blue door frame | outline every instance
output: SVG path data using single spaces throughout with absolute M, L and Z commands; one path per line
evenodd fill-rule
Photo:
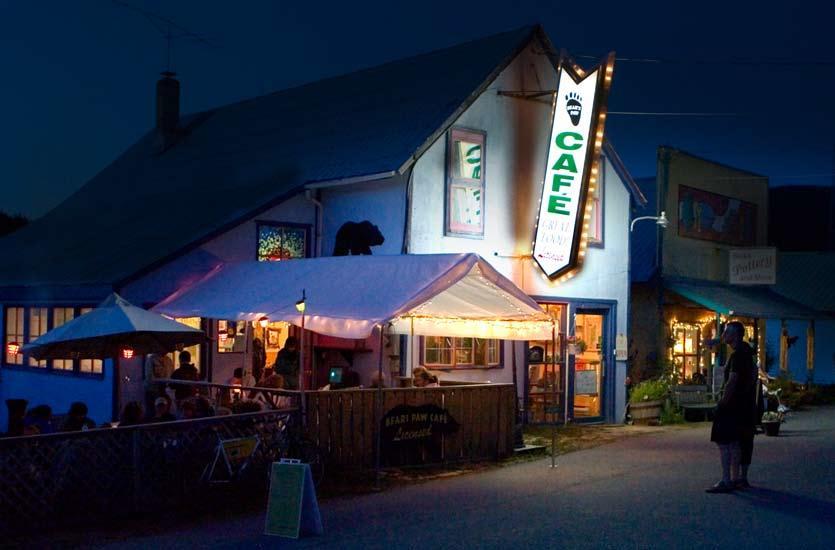
M 575 418 L 573 409 L 574 395 L 575 355 L 568 356 L 568 401 L 569 419 L 577 423 L 614 422 L 615 390 L 615 368 L 614 353 L 616 322 L 616 302 L 610 301 L 581 301 L 570 303 L 569 334 L 575 336 L 576 315 L 581 314 L 601 315 L 603 319 L 603 344 L 601 352 L 601 356 L 603 363 L 600 402 L 600 416 L 592 417 Z
M 614 350 L 617 326 L 617 300 L 582 299 L 535 295 L 530 297 L 538 302 L 547 303 L 567 304 L 569 308 L 569 316 L 566 321 L 567 334 L 573 338 L 575 331 L 575 316 L 578 312 L 583 313 L 600 314 L 604 316 L 604 332 L 603 353 L 604 363 L 601 402 L 601 416 L 575 420 L 573 411 L 574 387 L 575 357 L 570 354 L 566 359 L 566 366 L 568 373 L 566 392 L 563 396 L 568 405 L 568 420 L 579 423 L 604 422 L 616 423 L 615 412 L 615 390 L 616 364 Z M 527 401 L 528 373 L 526 368 L 523 377 Z

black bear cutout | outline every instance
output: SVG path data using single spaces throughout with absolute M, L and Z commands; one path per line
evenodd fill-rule
M 361 222 L 346 222 L 341 226 L 336 235 L 333 256 L 358 255 L 372 255 L 370 247 L 383 244 L 385 239 L 378 227 L 366 220 Z

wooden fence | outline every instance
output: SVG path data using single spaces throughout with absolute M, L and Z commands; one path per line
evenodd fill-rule
M 496 460 L 509 456 L 513 452 L 514 408 L 514 389 L 512 384 L 490 384 L 486 385 L 446 386 L 438 388 L 403 388 L 383 390 L 383 403 L 381 415 L 375 409 L 378 397 L 377 389 L 318 391 L 307 393 L 307 434 L 318 446 L 328 466 L 351 470 L 372 469 L 375 465 L 375 445 L 381 417 L 398 405 L 434 405 L 447 411 L 459 426 L 455 432 L 442 435 L 437 448 L 423 448 L 404 457 L 399 462 L 408 461 L 411 465 L 490 460 Z

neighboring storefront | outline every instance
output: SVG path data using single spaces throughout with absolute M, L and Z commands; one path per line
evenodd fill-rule
M 650 200 L 645 209 L 635 211 L 632 217 L 653 216 L 665 211 L 669 224 L 664 230 L 652 224 L 638 222 L 633 233 L 633 267 L 632 300 L 633 339 L 630 343 L 632 376 L 638 380 L 668 372 L 676 382 L 685 383 L 704 380 L 716 389 L 721 386 L 726 348 L 709 341 L 718 339 L 725 324 L 730 321 L 741 321 L 746 329 L 745 338 L 756 348 L 760 366 L 784 362 L 786 343 L 778 327 L 785 323 L 800 323 L 805 326 L 819 314 L 809 307 L 778 293 L 777 250 L 767 247 L 768 209 L 768 178 L 667 147 L 660 147 L 657 177 L 639 181 L 639 187 Z M 768 352 L 767 341 L 776 338 L 779 344 Z

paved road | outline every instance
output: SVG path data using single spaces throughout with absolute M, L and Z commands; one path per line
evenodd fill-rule
M 109 547 L 217 547 L 422 548 L 660 548 L 835 548 L 835 407 L 793 414 L 777 438 L 757 436 L 751 479 L 756 488 L 728 495 L 709 495 L 703 490 L 718 479 L 718 453 L 708 440 L 707 426 L 633 438 L 561 457 L 557 469 L 549 469 L 550 458 L 490 471 L 390 490 L 384 493 L 331 500 L 322 505 L 325 536 L 294 541 L 263 536 L 263 516 L 250 516 L 209 524 L 193 524 L 176 531 L 116 543 L 111 539 Z

